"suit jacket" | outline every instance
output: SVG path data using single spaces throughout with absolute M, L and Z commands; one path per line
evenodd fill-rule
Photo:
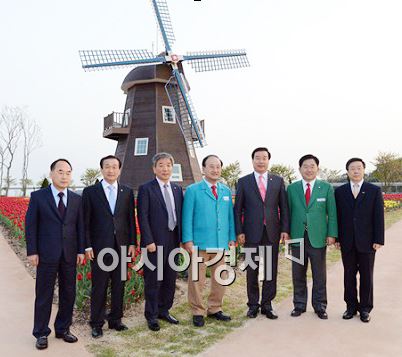
M 158 182 L 156 178 L 142 185 L 139 188 L 137 200 L 137 214 L 141 235 L 141 247 L 145 247 L 149 244 L 154 243 L 157 245 L 167 246 L 166 245 L 171 237 L 168 226 L 168 214 L 164 198 Z M 183 192 L 181 187 L 176 184 L 171 182 L 170 184 L 172 189 L 174 199 L 177 224 L 177 241 L 173 243 L 177 247 L 179 246 L 181 239 L 181 226 L 182 212 Z
M 96 255 L 104 248 L 115 248 L 116 243 L 118 247 L 123 246 L 136 245 L 136 229 L 134 205 L 134 195 L 132 190 L 125 186 L 118 184 L 116 205 L 114 215 L 112 213 L 101 182 L 98 183 L 84 189 L 82 197 L 83 201 L 85 226 L 86 248 L 92 247 Z
M 384 205 L 382 193 L 380 188 L 370 183 L 364 181 L 356 200 L 354 197 L 349 183 L 341 186 L 335 190 L 335 194 L 338 213 L 339 240 L 342 251 L 346 252 L 356 247 L 359 252 L 364 253 L 374 252 L 373 243 L 384 245 Z
M 252 173 L 239 179 L 237 189 L 235 204 L 235 212 L 236 234 L 244 233 L 246 238 L 246 243 L 256 244 L 260 243 L 262 237 L 264 226 L 264 212 L 266 221 L 266 229 L 269 242 L 274 243 L 278 243 L 280 239 L 280 233 L 283 232 L 289 233 L 289 212 L 286 192 L 283 179 L 279 176 L 268 173 L 267 180 L 267 187 L 265 201 L 262 200 L 254 173 Z M 279 216 L 278 207 L 281 211 Z
M 302 181 L 300 180 L 288 186 L 288 200 L 291 219 L 290 227 L 291 231 L 291 239 L 304 238 L 305 226 L 307 225 L 308 234 L 311 245 L 315 248 L 322 248 L 326 246 L 326 237 L 338 237 L 337 216 L 337 212 L 333 188 L 329 183 L 316 179 L 312 192 L 308 207 L 307 208 L 306 204 Z
M 206 182 L 203 180 L 187 187 L 184 198 L 183 209 L 183 217 L 182 222 L 183 226 L 182 241 L 184 243 L 192 241 L 194 245 L 198 246 L 200 250 L 205 250 L 209 248 L 216 248 L 227 249 L 229 241 L 236 241 L 235 232 L 233 205 L 231 193 L 230 189 L 222 183 L 217 183 L 217 189 L 218 199 L 215 198 Z
M 67 196 L 67 204 L 64 219 L 61 218 L 50 187 L 32 193 L 25 219 L 25 233 L 28 256 L 38 254 L 40 262 L 51 263 L 58 263 L 63 253 L 66 262 L 75 264 L 77 258 L 77 254 L 83 254 L 85 245 L 84 240 L 84 228 L 83 213 L 81 197 L 68 189 Z

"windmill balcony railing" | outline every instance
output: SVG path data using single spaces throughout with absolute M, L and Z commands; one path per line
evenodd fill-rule
M 107 130 L 111 128 L 127 128 L 129 125 L 129 120 L 128 115 L 124 113 L 112 112 L 112 113 L 105 117 L 104 118 L 104 130 Z

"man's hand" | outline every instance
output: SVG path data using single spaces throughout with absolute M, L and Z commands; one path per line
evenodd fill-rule
M 373 245 L 373 249 L 377 251 L 378 250 L 383 246 L 380 244 L 374 243 Z
M 35 254 L 37 255 L 31 255 L 27 257 L 29 262 L 32 266 L 38 266 L 39 262 L 39 255 Z
M 285 241 L 290 240 L 290 238 L 289 234 L 285 232 L 281 232 L 280 237 L 280 243 L 284 244 Z
M 193 251 L 193 242 L 191 241 L 189 242 L 187 242 L 183 244 L 183 248 L 189 253 L 190 257 Z
M 335 244 L 336 240 L 334 237 L 327 237 L 326 241 L 327 243 L 327 245 L 331 245 Z
M 229 245 L 228 243 L 229 249 L 233 247 L 235 248 L 236 246 L 236 242 L 234 241 L 229 241 Z
M 87 259 L 92 261 L 94 258 L 94 254 L 93 249 L 90 249 L 86 250 L 85 254 Z
M 239 245 L 244 245 L 245 241 L 245 235 L 243 232 L 241 235 L 240 233 L 237 237 L 237 241 Z
M 78 254 L 77 256 L 77 260 L 76 264 L 79 265 L 83 265 L 85 257 L 85 254 Z
M 152 244 L 148 244 L 146 247 L 148 252 L 151 253 L 156 252 L 156 247 L 155 243 L 150 243 Z
M 134 245 L 130 245 L 128 249 L 128 255 L 131 256 L 132 259 L 134 259 L 135 255 L 135 247 Z
M 339 242 L 335 242 L 335 246 L 337 250 L 338 248 L 338 251 L 341 247 L 340 243 Z

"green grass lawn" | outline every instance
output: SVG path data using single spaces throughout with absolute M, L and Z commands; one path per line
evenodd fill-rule
M 194 355 L 201 352 L 233 330 L 243 325 L 247 319 L 245 315 L 247 310 L 246 283 L 244 273 L 240 272 L 234 284 L 227 288 L 224 301 L 224 311 L 232 316 L 232 320 L 228 323 L 219 322 L 207 318 L 204 328 L 195 328 L 192 324 L 192 317 L 185 296 L 176 303 L 171 313 L 180 320 L 180 325 L 171 325 L 162 321 L 160 332 L 149 331 L 144 319 L 139 319 L 135 326 L 124 332 L 107 335 L 100 341 L 89 346 L 90 350 L 98 356 L 185 356 Z M 279 261 L 276 305 L 292 294 L 291 269 L 291 262 L 285 258 L 281 252 Z M 387 228 L 402 218 L 402 208 L 391 212 L 386 212 L 385 221 Z M 340 260 L 340 252 L 331 246 L 327 252 L 327 262 L 329 267 Z M 209 292 L 209 285 L 204 291 Z

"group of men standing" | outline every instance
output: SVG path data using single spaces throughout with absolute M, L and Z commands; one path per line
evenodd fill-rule
M 310 260 L 313 278 L 312 305 L 319 318 L 327 320 L 326 267 L 326 245 L 335 244 L 342 252 L 346 309 L 343 318 L 350 319 L 359 311 L 361 320 L 368 323 L 373 305 L 373 272 L 375 252 L 384 244 L 384 218 L 382 194 L 379 188 L 364 181 L 365 163 L 359 157 L 347 161 L 346 168 L 350 182 L 340 187 L 334 192 L 331 185 L 316 178 L 319 170 L 319 159 L 312 155 L 305 155 L 298 161 L 302 180 L 289 185 L 286 191 L 283 178 L 268 172 L 271 155 L 266 147 L 258 147 L 251 154 L 254 172 L 241 178 L 238 182 L 234 207 L 230 189 L 220 182 L 223 163 L 217 155 L 209 155 L 202 160 L 203 180 L 187 187 L 185 194 L 180 186 L 170 181 L 173 171 L 174 159 L 169 153 L 158 153 L 151 159 L 155 178 L 139 187 L 137 202 L 137 216 L 141 234 L 140 245 L 154 269 L 144 264 L 145 300 L 145 316 L 150 331 L 160 330 L 159 319 L 175 325 L 180 323 L 170 312 L 174 300 L 176 272 L 170 260 L 170 253 L 181 245 L 191 255 L 191 265 L 188 271 L 188 299 L 195 327 L 204 326 L 206 316 L 221 321 L 230 321 L 230 316 L 224 313 L 222 308 L 225 286 L 217 278 L 224 275 L 225 256 L 219 252 L 235 247 L 236 243 L 253 249 L 252 258 L 255 264 L 247 266 L 248 317 L 255 318 L 260 311 L 270 319 L 279 318 L 271 305 L 276 295 L 279 244 L 294 238 L 300 243 L 291 242 L 292 255 L 299 258 L 291 262 L 294 292 L 294 308 L 290 315 L 297 317 L 306 311 L 307 301 L 306 272 Z M 36 348 L 43 349 L 48 347 L 49 323 L 55 282 L 58 275 L 59 293 L 59 308 L 55 323 L 56 338 L 75 343 L 77 339 L 70 331 L 75 294 L 76 263 L 83 263 L 85 257 L 91 261 L 92 279 L 90 324 L 93 338 L 102 337 L 105 318 L 110 329 L 121 331 L 128 328 L 122 321 L 125 277 L 121 276 L 121 264 L 126 264 L 128 257 L 135 258 L 136 235 L 134 195 L 131 189 L 117 182 L 122 164 L 116 156 L 107 156 L 99 161 L 104 180 L 83 190 L 82 198 L 67 188 L 71 180 L 72 165 L 64 158 L 52 162 L 50 176 L 53 184 L 48 188 L 32 193 L 26 217 L 27 258 L 37 269 L 34 327 L 33 334 L 36 338 Z M 272 273 L 270 277 L 264 277 L 260 294 L 258 274 L 261 258 L 258 250 L 262 247 L 269 249 L 271 259 L 263 261 L 268 264 Z M 211 287 L 206 307 L 203 300 L 207 264 L 211 270 Z M 118 253 L 118 263 L 112 270 L 103 268 L 114 263 L 112 254 L 104 254 L 104 248 Z M 109 281 L 111 281 L 111 311 L 106 315 L 106 298 Z M 360 297 L 358 300 L 356 274 L 360 273 Z

